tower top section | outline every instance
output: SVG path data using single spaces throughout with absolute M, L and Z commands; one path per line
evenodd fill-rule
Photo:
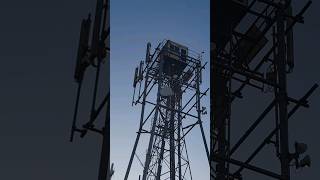
M 188 48 L 185 46 L 179 44 L 170 40 L 167 40 L 165 44 L 162 48 L 160 54 L 160 62 L 163 61 L 163 71 L 166 75 L 173 76 L 175 75 L 180 76 L 187 65 Z

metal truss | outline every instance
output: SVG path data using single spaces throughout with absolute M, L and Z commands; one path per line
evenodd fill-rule
M 172 69 L 165 65 L 166 61 L 161 58 L 163 53 L 171 53 L 170 50 L 164 47 L 169 40 L 165 40 L 159 44 L 151 55 L 151 44 L 148 42 L 146 57 L 145 61 L 141 61 L 139 66 L 136 70 L 134 81 L 134 92 L 132 104 L 141 104 L 142 107 L 139 128 L 124 179 L 128 179 L 134 157 L 139 161 L 143 169 L 142 180 L 160 180 L 168 179 L 172 180 L 176 179 L 183 180 L 192 179 L 192 175 L 185 137 L 187 136 L 194 127 L 199 126 L 207 156 L 209 159 L 209 152 L 202 124 L 202 120 L 201 116 L 206 113 L 205 107 L 201 107 L 201 98 L 205 96 L 209 89 L 201 93 L 200 86 L 202 79 L 202 71 L 207 63 L 202 65 L 200 53 L 193 57 L 190 52 L 183 62 L 181 61 L 182 57 L 174 63 L 178 65 Z M 143 161 L 137 154 L 137 148 L 141 135 L 148 135 L 149 139 L 146 153 Z M 164 95 L 161 92 L 164 87 L 169 87 L 173 92 L 169 95 Z M 169 73 L 178 69 L 181 63 L 186 63 L 180 74 Z M 150 99 L 153 96 L 156 95 L 156 101 Z M 138 94 L 134 93 L 138 87 Z M 146 109 L 151 109 L 147 114 Z M 185 94 L 191 95 L 185 97 Z
M 223 180 L 228 179 L 243 179 L 242 175 L 242 171 L 249 170 L 277 179 L 289 180 L 291 162 L 296 160 L 296 166 L 298 167 L 299 152 L 289 152 L 288 123 L 288 119 L 297 111 L 299 107 L 309 107 L 308 103 L 308 99 L 318 86 L 317 84 L 310 88 L 305 95 L 298 99 L 289 96 L 287 88 L 287 74 L 291 73 L 294 67 L 293 28 L 295 24 L 304 22 L 303 15 L 311 4 L 311 0 L 295 15 L 293 15 L 291 1 L 281 0 L 260 0 L 242 1 L 230 0 L 226 1 L 222 0 L 215 0 L 211 5 L 211 10 L 213 14 L 212 27 L 211 72 L 212 84 L 211 99 L 211 136 L 210 151 L 211 179 Z M 255 121 L 235 143 L 231 143 L 231 128 L 232 122 L 238 118 L 231 118 L 232 108 L 233 110 L 232 102 L 238 99 L 243 99 L 242 91 L 246 86 L 256 89 L 265 93 L 272 93 L 274 96 L 270 103 Z M 250 156 L 244 161 L 238 160 L 234 158 L 234 154 L 239 151 L 241 146 L 271 111 L 275 114 L 274 128 L 261 143 L 255 148 Z M 276 155 L 280 161 L 281 169 L 280 174 L 274 172 L 251 164 L 251 162 L 268 143 L 274 145 L 276 151 Z M 233 171 L 232 167 L 238 167 L 237 171 Z M 294 106 L 290 108 L 291 103 Z
M 109 11 L 109 0 L 97 0 L 96 9 L 93 27 L 91 27 L 91 14 L 89 14 L 88 18 L 82 21 L 81 28 L 77 59 L 74 77 L 78 87 L 77 93 L 74 113 L 71 130 L 70 141 L 71 143 L 73 141 L 75 133 L 79 133 L 81 138 L 85 137 L 88 132 L 92 132 L 97 133 L 102 136 L 102 146 L 99 170 L 98 180 L 110 180 L 113 173 L 112 165 L 110 170 L 110 94 L 109 88 L 105 91 L 103 100 L 97 105 L 97 95 L 100 87 L 99 86 L 102 65 L 106 65 L 107 69 L 109 66 L 109 57 L 110 50 L 109 46 L 110 42 Z M 77 125 L 79 104 L 81 97 L 81 91 L 83 84 L 83 78 L 89 66 L 95 72 L 95 76 L 93 94 L 92 102 L 89 120 L 80 127 Z M 106 117 L 102 127 L 100 128 L 95 126 L 97 118 L 102 115 Z M 91 39 L 91 43 L 89 46 L 89 39 Z M 90 36 L 91 28 L 92 30 L 92 35 Z M 108 64 L 105 63 L 106 58 Z M 109 78 L 109 74 L 108 76 L 105 78 Z

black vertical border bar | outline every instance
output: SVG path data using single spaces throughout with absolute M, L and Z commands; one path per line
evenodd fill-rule
M 214 166 L 213 159 L 213 147 L 214 141 L 213 143 L 214 136 L 213 138 L 214 133 L 213 128 L 213 62 L 214 56 L 213 52 L 216 39 L 216 33 L 214 29 L 214 27 L 216 24 L 216 15 L 215 17 L 216 9 L 216 0 L 211 0 L 210 3 L 210 180 L 213 180 L 214 178 L 214 169 L 213 164 Z

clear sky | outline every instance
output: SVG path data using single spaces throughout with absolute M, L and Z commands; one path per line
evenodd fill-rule
M 170 39 L 187 46 L 191 49 L 205 52 L 203 62 L 209 61 L 209 4 L 209 0 L 194 1 L 190 0 L 179 0 L 175 1 L 165 0 L 161 1 L 157 0 L 144 0 L 130 1 L 119 0 L 111 2 L 111 93 L 111 161 L 115 163 L 115 169 L 114 180 L 119 180 L 124 178 L 125 172 L 133 146 L 140 117 L 141 106 L 131 106 L 131 99 L 133 91 L 132 84 L 134 69 L 145 56 L 147 42 L 151 42 L 153 48 L 164 39 Z M 209 166 L 207 161 L 198 126 L 187 140 L 188 151 L 190 158 L 192 171 L 194 179 L 209 179 Z M 141 166 L 136 159 L 132 166 L 130 179 L 138 179 L 138 174 L 142 174 Z M 209 87 L 209 65 L 204 72 L 204 82 L 202 85 L 202 91 Z M 207 138 L 209 140 L 209 115 L 203 117 Z M 141 142 L 142 150 L 138 152 L 144 159 L 144 153 L 147 146 Z M 203 105 L 209 108 L 209 96 L 203 99 Z

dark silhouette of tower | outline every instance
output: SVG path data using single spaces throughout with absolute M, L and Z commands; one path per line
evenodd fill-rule
M 98 180 L 102 180 L 111 179 L 113 171 L 110 167 L 110 93 L 110 85 L 107 83 L 107 89 L 104 93 L 104 98 L 97 107 L 97 94 L 101 87 L 99 86 L 101 78 L 101 69 L 103 65 L 108 69 L 106 70 L 109 74 L 110 63 L 109 65 L 110 40 L 109 33 L 110 35 L 109 6 L 109 0 L 97 0 L 93 26 L 91 24 L 91 17 L 90 13 L 87 19 L 82 20 L 79 44 L 74 78 L 78 85 L 74 114 L 72 124 L 70 140 L 71 142 L 73 141 L 75 132 L 79 132 L 82 139 L 88 132 L 92 132 L 100 134 L 102 137 L 102 143 L 100 164 L 99 169 Z M 77 126 L 78 112 L 79 105 L 81 94 L 81 89 L 83 85 L 83 78 L 88 70 L 95 71 L 95 75 L 93 95 L 91 109 L 88 121 L 81 126 L 82 127 Z M 105 116 L 104 119 L 103 127 L 100 128 L 95 125 L 97 119 L 100 115 Z M 108 73 L 107 76 L 103 75 L 103 81 L 108 82 L 110 76 Z M 91 44 L 89 42 L 91 38 Z M 92 29 L 92 34 L 90 34 Z
M 310 5 L 310 1 L 295 14 L 292 11 L 291 0 L 213 0 L 211 4 L 211 75 L 212 82 L 211 89 L 211 136 L 210 151 L 211 179 L 223 180 L 228 179 L 245 179 L 242 175 L 242 170 L 249 170 L 277 179 L 290 180 L 290 166 L 294 160 L 296 168 L 310 165 L 310 158 L 307 154 L 301 161 L 299 156 L 306 151 L 307 147 L 304 143 L 296 143 L 294 152 L 289 151 L 288 122 L 289 118 L 296 112 L 299 107 L 309 107 L 307 99 L 319 85 L 315 84 L 301 99 L 296 99 L 288 95 L 287 80 L 287 75 L 291 73 L 294 67 L 294 57 L 293 28 L 295 24 L 304 22 L 303 15 Z M 270 93 L 274 96 L 270 103 L 254 122 L 236 142 L 231 144 L 230 138 L 231 130 L 237 130 L 231 123 L 239 118 L 231 116 L 233 108 L 232 102 L 244 98 L 241 91 L 246 87 L 250 87 L 266 93 Z M 270 112 L 274 112 L 274 128 L 245 161 L 241 161 L 234 158 L 234 154 L 265 118 Z M 261 168 L 250 163 L 266 144 L 274 145 L 276 154 L 280 162 L 280 174 Z

